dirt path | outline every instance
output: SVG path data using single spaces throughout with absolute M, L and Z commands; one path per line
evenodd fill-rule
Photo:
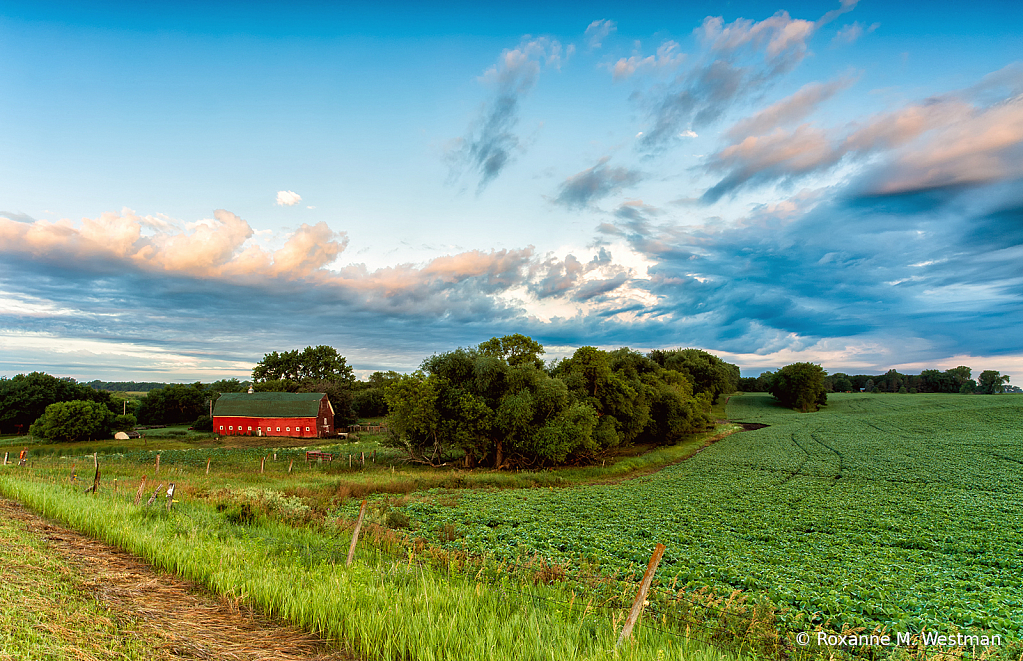
M 154 646 L 166 651 L 168 658 L 217 659 L 245 661 L 284 660 L 351 661 L 352 657 L 330 648 L 320 639 L 306 632 L 271 621 L 245 606 L 212 596 L 201 587 L 170 574 L 159 572 L 130 554 L 73 531 L 58 526 L 27 510 L 16 502 L 0 498 L 0 516 L 20 523 L 81 572 L 81 589 L 92 594 L 102 606 L 112 612 L 136 619 Z

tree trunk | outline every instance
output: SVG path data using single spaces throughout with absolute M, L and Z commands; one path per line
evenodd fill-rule
M 494 468 L 499 469 L 503 461 L 503 444 L 502 440 L 498 439 L 495 445 L 495 453 Z

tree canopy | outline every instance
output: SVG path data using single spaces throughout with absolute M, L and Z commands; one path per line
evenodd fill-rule
M 85 400 L 74 400 L 47 405 L 43 414 L 30 426 L 30 433 L 35 437 L 57 442 L 73 442 L 90 440 L 109 436 L 115 416 L 104 404 Z
M 780 369 L 774 376 L 770 391 L 779 401 L 784 406 L 806 412 L 816 411 L 827 402 L 827 393 L 824 384 L 826 373 L 820 365 L 804 362 L 787 365 Z
M 27 432 L 31 424 L 41 416 L 50 404 L 75 400 L 91 401 L 102 405 L 112 410 L 116 408 L 110 392 L 97 390 L 68 377 L 63 378 L 53 376 L 40 372 L 33 372 L 29 374 L 20 374 L 10 378 L 0 378 L 0 433 L 22 433 Z
M 694 396 L 692 383 L 679 372 L 664 369 L 648 357 L 625 348 L 610 352 L 583 346 L 574 355 L 553 365 L 547 372 L 541 368 L 542 345 L 523 335 L 493 338 L 476 347 L 462 348 L 427 358 L 418 372 L 391 380 L 383 389 L 389 409 L 390 444 L 403 448 L 413 460 L 436 464 L 456 456 L 468 467 L 484 463 L 495 467 L 534 467 L 592 460 L 607 450 L 642 440 L 658 443 L 676 442 L 684 434 L 705 428 L 709 423 L 710 395 Z
M 695 394 L 709 393 L 715 404 L 721 395 L 734 392 L 739 388 L 740 370 L 738 366 L 726 362 L 718 357 L 701 350 L 689 348 L 689 349 L 655 350 L 650 352 L 649 357 L 662 367 L 679 372 L 692 382 Z
M 324 345 L 308 347 L 301 351 L 296 350 L 280 353 L 274 352 L 267 354 L 254 368 L 252 374 L 253 381 L 260 382 L 279 380 L 286 380 L 298 382 L 309 379 L 320 381 L 326 380 L 343 382 L 351 386 L 355 381 L 353 369 L 348 365 L 345 357 L 340 355 L 335 348 Z

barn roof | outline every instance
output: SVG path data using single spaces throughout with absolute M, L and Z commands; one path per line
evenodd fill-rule
M 319 410 L 319 402 L 325 397 L 324 393 L 253 392 L 255 393 L 225 393 L 215 402 L 214 416 L 277 417 L 316 417 Z

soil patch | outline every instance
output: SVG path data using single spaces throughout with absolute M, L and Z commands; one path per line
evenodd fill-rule
M 325 641 L 309 633 L 270 619 L 238 602 L 214 596 L 200 586 L 173 575 L 160 572 L 126 552 L 70 530 L 60 527 L 29 511 L 16 502 L 0 498 L 0 516 L 18 521 L 81 572 L 82 578 L 80 588 L 91 595 L 108 611 L 135 618 L 154 645 L 167 651 L 172 658 L 259 661 L 281 660 L 352 661 L 353 657 L 327 645 Z
M 733 425 L 734 424 L 740 425 L 743 429 L 743 431 L 750 431 L 765 428 L 771 426 L 763 423 L 749 423 L 739 422 L 733 421 Z

